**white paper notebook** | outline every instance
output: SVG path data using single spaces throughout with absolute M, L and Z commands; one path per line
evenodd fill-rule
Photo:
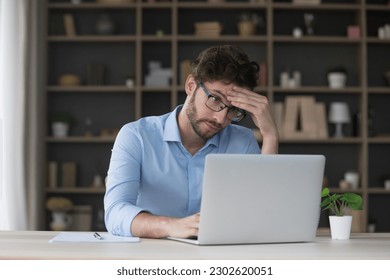
M 49 243 L 66 242 L 72 242 L 76 243 L 78 242 L 82 242 L 93 243 L 91 242 L 100 243 L 122 243 L 139 242 L 140 239 L 137 237 L 125 237 L 112 235 L 106 232 L 99 232 L 101 239 L 96 238 L 94 235 L 95 232 L 74 232 L 68 231 L 70 232 L 61 232 L 53 238 L 49 240 Z

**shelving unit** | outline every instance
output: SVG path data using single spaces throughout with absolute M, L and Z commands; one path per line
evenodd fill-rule
M 352 114 L 359 113 L 360 121 L 356 128 L 360 133 L 354 136 L 352 124 L 346 127 L 347 137 L 340 139 L 281 139 L 280 153 L 304 153 L 323 154 L 327 157 L 326 174 L 333 191 L 340 191 L 337 187 L 345 172 L 352 168 L 360 173 L 360 186 L 357 191 L 364 197 L 363 224 L 361 231 L 366 231 L 368 223 L 376 223 L 376 231 L 390 231 L 390 191 L 383 189 L 383 176 L 390 173 L 390 124 L 387 120 L 387 105 L 390 100 L 390 89 L 383 77 L 384 72 L 390 70 L 390 39 L 377 39 L 377 28 L 389 22 L 390 8 L 386 0 L 323 0 L 320 5 L 298 5 L 285 0 L 254 3 L 242 0 L 230 0 L 221 4 L 204 1 L 174 0 L 170 2 L 151 2 L 136 0 L 132 3 L 111 5 L 85 1 L 80 4 L 72 4 L 64 0 L 48 0 L 46 9 L 48 26 L 47 47 L 47 116 L 57 111 L 68 111 L 79 121 L 72 128 L 69 137 L 62 139 L 52 137 L 49 129 L 46 141 L 48 161 L 75 161 L 78 167 L 77 186 L 70 188 L 46 188 L 47 196 L 62 195 L 70 198 L 77 203 L 93 205 L 93 226 L 101 225 L 97 212 L 102 209 L 104 188 L 97 190 L 89 187 L 95 175 L 105 176 L 109 161 L 111 148 L 115 137 L 99 137 L 100 128 L 118 129 L 124 124 L 144 116 L 164 114 L 184 101 L 185 95 L 180 77 L 180 62 L 186 59 L 193 59 L 203 48 L 219 44 L 235 44 L 241 46 L 253 60 L 267 65 L 267 85 L 258 87 L 257 91 L 268 96 L 271 103 L 283 101 L 287 96 L 311 95 L 328 106 L 333 101 L 347 101 Z M 147 63 L 154 60 L 160 61 L 163 67 L 172 69 L 171 85 L 160 87 L 146 87 L 144 78 L 148 73 Z M 251 36 L 239 36 L 236 25 L 240 14 L 245 12 L 255 13 L 263 19 L 263 25 Z M 95 60 L 106 65 L 107 75 L 104 85 L 85 85 L 85 66 Z M 61 34 L 50 34 L 51 23 L 66 13 L 73 15 L 78 35 L 72 37 Z M 326 80 L 326 72 L 330 67 L 344 65 L 348 71 L 347 87 L 340 89 L 329 89 Z M 222 35 L 215 37 L 202 37 L 194 35 L 194 21 L 221 21 L 223 28 Z M 287 67 L 301 71 L 302 77 L 302 86 L 293 89 L 280 87 L 279 74 Z M 112 35 L 96 35 L 95 24 L 101 14 L 109 14 L 116 24 L 117 32 Z M 316 17 L 313 35 L 296 38 L 291 34 L 294 27 L 304 28 L 303 13 L 313 13 Z M 74 87 L 62 87 L 57 84 L 58 75 L 72 73 L 82 77 L 82 85 Z M 358 25 L 362 35 L 358 38 L 347 38 L 347 25 Z M 86 118 L 92 119 L 93 137 L 84 137 L 84 122 Z M 134 75 L 134 88 L 125 87 L 125 79 L 128 74 Z M 370 128 L 368 113 L 372 108 L 376 113 Z M 248 117 L 242 124 L 254 128 Z M 370 134 L 371 129 L 375 130 L 375 135 Z

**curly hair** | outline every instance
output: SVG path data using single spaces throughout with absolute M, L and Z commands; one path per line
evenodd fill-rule
M 233 83 L 239 86 L 244 86 L 252 89 L 256 86 L 259 75 L 259 66 L 256 62 L 250 61 L 248 56 L 244 53 L 242 49 L 236 46 L 228 45 L 221 46 L 217 46 L 211 47 L 201 52 L 195 60 L 191 64 L 191 75 L 197 80 L 205 82 L 212 81 L 223 81 L 227 83 Z

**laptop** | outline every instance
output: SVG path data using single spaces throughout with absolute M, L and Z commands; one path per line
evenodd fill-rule
M 299 242 L 311 242 L 315 239 L 320 217 L 320 210 L 321 194 L 325 163 L 325 157 L 321 155 L 259 155 L 225 154 L 211 154 L 206 157 L 201 206 L 199 231 L 197 239 L 170 238 L 170 239 L 200 245 L 237 244 L 274 243 Z

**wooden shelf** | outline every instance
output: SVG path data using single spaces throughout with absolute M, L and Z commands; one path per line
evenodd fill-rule
M 383 25 L 390 16 L 390 6 L 374 4 L 368 0 L 347 1 L 355 3 L 322 3 L 318 5 L 299 5 L 288 2 L 267 1 L 263 4 L 239 1 L 235 2 L 211 3 L 203 1 L 184 1 L 176 0 L 151 3 L 137 0 L 132 3 L 115 5 L 92 3 L 77 4 L 53 2 L 46 3 L 47 21 L 53 20 L 51 16 L 69 13 L 73 15 L 76 23 L 85 25 L 77 32 L 78 36 L 46 35 L 47 63 L 47 84 L 45 88 L 49 115 L 53 110 L 69 111 L 74 113 L 80 121 L 93 114 L 97 132 L 101 127 L 117 127 L 145 116 L 166 113 L 184 101 L 185 93 L 180 74 L 180 64 L 182 60 L 191 58 L 207 46 L 222 44 L 236 44 L 246 50 L 252 59 L 267 65 L 267 84 L 254 90 L 267 96 L 271 105 L 289 96 L 312 95 L 328 108 L 331 102 L 344 101 L 350 104 L 351 114 L 360 113 L 359 137 L 312 139 L 281 139 L 280 146 L 290 153 L 324 153 L 327 158 L 327 177 L 332 179 L 330 185 L 337 186 L 345 171 L 353 168 L 359 171 L 361 187 L 358 191 L 368 206 L 373 193 L 388 204 L 380 206 L 388 209 L 390 191 L 380 187 L 379 176 L 378 166 L 389 166 L 387 154 L 390 149 L 390 129 L 387 124 L 388 114 L 386 104 L 390 103 L 390 87 L 386 86 L 383 75 L 388 69 L 390 39 L 380 39 L 376 37 L 377 25 Z M 64 138 L 46 137 L 45 142 L 48 161 L 72 161 L 80 163 L 79 186 L 67 189 L 44 189 L 48 195 L 64 195 L 86 201 L 88 197 L 79 195 L 94 193 L 101 195 L 105 190 L 86 187 L 96 171 L 95 165 L 101 164 L 106 173 L 111 149 L 115 137 L 93 137 L 73 136 Z M 164 67 L 171 68 L 173 75 L 168 86 L 146 87 L 144 78 L 148 73 L 148 62 L 159 59 Z M 243 12 L 252 12 L 261 15 L 265 24 L 252 36 L 239 36 L 236 23 Z M 107 65 L 107 86 L 85 86 L 86 63 L 98 61 Z M 293 26 L 303 26 L 303 12 L 317 14 L 319 19 L 330 17 L 334 20 L 316 22 L 318 32 L 312 36 L 292 37 Z M 340 64 L 348 67 L 348 87 L 337 89 L 328 88 L 325 75 L 327 69 Z M 193 23 L 199 20 L 218 20 L 225 26 L 220 36 L 204 37 L 194 35 Z M 96 19 L 103 13 L 111 15 L 120 28 L 116 35 L 94 36 Z M 302 86 L 295 88 L 283 88 L 279 86 L 279 73 L 286 68 L 302 72 Z M 73 87 L 56 86 L 58 75 L 73 72 L 82 78 L 82 85 Z M 376 121 L 386 122 L 377 132 L 386 136 L 368 137 L 369 113 L 371 106 L 376 106 Z M 366 207 L 363 211 L 363 225 L 367 226 L 369 217 L 381 215 L 381 220 L 389 221 L 389 214 L 377 213 Z M 359 38 L 348 38 L 346 34 L 348 25 L 359 25 L 361 34 Z M 134 87 L 128 88 L 123 84 L 128 73 L 134 75 Z M 79 121 L 77 129 L 71 135 L 83 134 L 83 122 Z M 257 140 L 262 141 L 259 131 L 254 129 Z M 390 223 L 384 223 L 384 227 L 390 230 Z M 352 123 L 347 127 L 352 136 Z M 164 31 L 162 36 L 156 35 L 159 30 Z M 337 187 L 330 191 L 341 192 Z M 248 127 L 254 128 L 249 121 Z
M 68 137 L 61 138 L 51 137 L 47 137 L 47 143 L 83 143 L 87 144 L 92 143 L 113 143 L 115 139 L 115 137 L 94 137 L 74 136 L 70 136 Z
M 238 3 L 230 2 L 217 3 L 207 2 L 183 2 L 178 1 L 176 4 L 178 8 L 184 8 L 189 9 L 193 8 L 200 9 L 232 9 L 249 9 L 253 11 L 255 9 L 265 9 L 267 6 L 267 4 L 254 3 L 236 2 Z M 175 2 L 172 2 L 171 7 L 175 7 Z
M 91 3 L 82 3 L 78 4 L 66 3 L 50 3 L 46 5 L 48 9 L 54 9 L 52 10 L 59 9 L 75 10 L 90 9 L 95 9 L 97 10 L 102 9 L 134 9 L 137 7 L 137 3 L 117 4 L 111 4 Z
M 390 11 L 390 5 L 386 4 L 381 4 L 383 5 L 377 4 L 366 4 L 366 10 L 369 11 Z
M 361 94 L 364 88 L 360 87 L 348 87 L 336 89 L 333 89 L 329 87 L 325 86 L 306 86 L 295 88 L 285 88 L 277 86 L 274 86 L 272 90 L 276 93 L 287 93 L 291 94 L 296 93 L 298 94 L 303 93 L 307 93 L 314 94 L 312 93 L 331 94 L 339 93 L 344 94 Z
M 369 37 L 365 40 L 369 43 L 374 44 L 390 44 L 390 39 L 381 39 L 377 37 Z
M 78 186 L 76 187 L 66 187 L 50 188 L 46 188 L 46 192 L 50 194 L 104 194 L 105 192 L 105 188 L 103 187 L 88 187 Z
M 353 11 L 359 11 L 361 5 L 357 4 L 344 4 L 346 3 L 338 4 L 323 3 L 316 5 L 306 5 L 302 4 L 284 3 L 277 3 L 273 2 L 272 6 L 274 9 L 295 10 L 308 10 L 319 11 L 323 10 L 340 11 L 348 10 Z
M 136 41 L 136 36 L 132 35 L 112 35 L 108 36 L 100 35 L 102 36 L 96 35 L 82 35 L 72 36 L 59 35 L 55 36 L 49 36 L 47 41 L 52 43 L 59 42 L 73 42 L 77 43 L 84 42 L 134 42 Z
M 371 144 L 390 144 L 390 135 L 388 136 L 380 136 L 368 138 L 368 143 Z
M 266 36 L 258 35 L 249 36 L 229 35 L 223 35 L 222 33 L 222 35 L 214 37 L 201 36 L 191 35 L 179 35 L 177 36 L 177 40 L 183 42 L 214 42 L 212 41 L 221 42 L 256 42 L 265 43 L 267 42 L 267 38 Z
M 283 139 L 283 138 L 280 140 L 281 144 L 327 144 L 331 145 L 342 144 L 361 144 L 362 142 L 362 138 L 358 138 L 347 137 L 343 138 L 335 138 L 315 139 Z
M 369 87 L 368 89 L 368 93 L 371 94 L 390 94 L 390 87 Z
M 381 194 L 390 195 L 390 190 L 383 189 L 385 188 L 383 187 L 369 187 L 368 189 L 368 193 L 371 194 Z
M 294 37 L 289 35 L 285 36 L 279 35 L 273 36 L 274 43 L 330 43 L 351 44 L 359 44 L 361 43 L 361 39 L 357 38 L 349 38 L 345 36 L 311 36 L 305 35 L 301 37 L 297 38 Z
M 89 92 L 93 93 L 100 92 L 134 92 L 136 88 L 130 88 L 123 85 L 119 85 L 99 86 L 87 86 L 84 85 L 80 86 L 47 86 L 46 89 L 49 92 Z
M 365 191 L 362 190 L 364 189 L 360 187 L 357 189 L 347 189 L 343 190 L 337 187 L 330 187 L 329 189 L 331 194 L 332 193 L 342 193 L 349 192 L 361 194 Z

